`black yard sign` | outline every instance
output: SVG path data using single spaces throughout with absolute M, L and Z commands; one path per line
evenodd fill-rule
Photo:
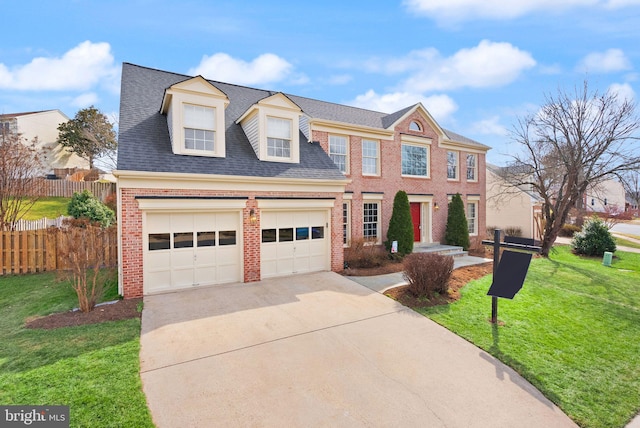
M 522 288 L 533 253 L 540 253 L 541 247 L 534 245 L 535 241 L 532 239 L 513 237 L 505 237 L 504 242 L 500 242 L 500 229 L 494 230 L 494 241 L 481 241 L 485 245 L 492 245 L 494 250 L 493 273 L 493 280 L 491 285 L 487 294 L 492 296 L 492 308 L 491 323 L 498 323 L 497 315 L 498 297 L 512 299 L 518 291 Z M 501 258 L 500 256 L 500 248 L 505 248 Z

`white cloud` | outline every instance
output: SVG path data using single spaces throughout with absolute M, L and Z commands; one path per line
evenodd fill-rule
M 84 93 L 80 95 L 72 100 L 71 105 L 80 109 L 88 107 L 97 103 L 99 99 L 96 93 L 92 92 Z
M 114 64 L 114 60 L 109 43 L 94 43 L 86 41 L 68 51 L 61 57 L 36 57 L 28 64 L 11 67 L 0 63 L 0 88 L 12 90 L 79 90 L 83 91 L 100 84 L 111 86 L 118 75 L 118 69 Z
M 466 20 L 485 19 L 506 20 L 515 18 L 536 12 L 554 12 L 577 7 L 584 7 L 602 5 L 609 7 L 619 7 L 633 4 L 637 4 L 638 0 L 611 0 L 607 1 L 599 0 L 512 0 L 508 1 L 496 0 L 405 0 L 404 4 L 410 12 L 435 19 L 442 24 L 449 24 Z
M 508 43 L 500 43 L 483 40 L 476 47 L 460 50 L 450 57 L 444 58 L 429 49 L 422 56 L 424 63 L 416 62 L 415 73 L 402 84 L 403 90 L 417 92 L 450 90 L 465 87 L 492 87 L 503 86 L 515 80 L 524 70 L 534 67 L 536 63 L 530 53 L 521 50 Z M 412 63 L 418 55 L 414 53 L 410 55 Z M 406 64 L 404 60 L 399 61 Z
M 288 77 L 291 72 L 293 67 L 290 63 L 274 54 L 268 53 L 260 55 L 251 62 L 247 62 L 240 59 L 236 59 L 225 53 L 217 53 L 211 56 L 204 55 L 198 66 L 189 70 L 188 74 L 195 75 L 201 75 L 205 78 L 238 84 L 249 85 L 253 85 L 269 83 L 280 81 Z
M 601 52 L 593 52 L 584 57 L 580 62 L 576 68 L 579 72 L 600 73 L 607 73 L 628 70 L 632 68 L 631 64 L 629 60 L 621 49 L 608 49 L 607 51 Z
M 608 90 L 609 92 L 617 95 L 620 100 L 627 99 L 625 100 L 631 101 L 635 100 L 635 92 L 631 86 L 631 85 L 627 83 L 619 84 L 616 83 L 609 86 Z
M 486 135 L 491 135 L 506 136 L 510 134 L 506 127 L 500 124 L 500 116 L 494 116 L 474 123 L 471 128 L 474 133 Z
M 443 121 L 450 117 L 457 109 L 458 107 L 453 99 L 446 95 L 439 95 L 425 96 L 417 93 L 399 92 L 384 94 L 377 94 L 374 90 L 369 90 L 364 94 L 357 96 L 355 100 L 346 103 L 349 105 L 387 113 L 392 113 L 417 103 L 421 102 L 433 117 L 438 121 Z

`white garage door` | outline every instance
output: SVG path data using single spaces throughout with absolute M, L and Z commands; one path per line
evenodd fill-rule
M 156 292 L 202 285 L 218 284 L 241 281 L 241 232 L 238 212 L 221 212 L 219 213 L 148 213 L 146 217 L 146 227 L 144 267 L 144 286 L 145 294 Z
M 299 273 L 330 270 L 330 239 L 328 227 L 328 215 L 327 210 L 317 211 L 261 211 L 261 274 L 263 278 Z

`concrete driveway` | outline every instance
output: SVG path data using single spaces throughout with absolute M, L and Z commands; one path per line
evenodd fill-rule
M 211 287 L 145 297 L 142 321 L 141 352 L 141 376 L 150 409 L 157 427 L 217 427 L 255 426 L 292 427 L 333 426 L 506 427 L 576 427 L 568 417 L 513 371 L 486 353 L 434 323 L 382 295 L 334 273 L 325 272 L 250 283 Z

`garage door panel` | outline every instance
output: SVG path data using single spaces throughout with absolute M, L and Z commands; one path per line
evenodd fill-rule
M 152 215 L 148 215 L 146 223 L 147 231 L 149 233 L 162 233 L 169 232 L 167 225 L 171 224 L 171 214 L 161 214 L 157 213 Z
M 186 267 L 177 267 L 173 266 L 171 270 L 171 288 L 184 288 L 193 286 L 194 282 L 194 270 L 192 266 Z

